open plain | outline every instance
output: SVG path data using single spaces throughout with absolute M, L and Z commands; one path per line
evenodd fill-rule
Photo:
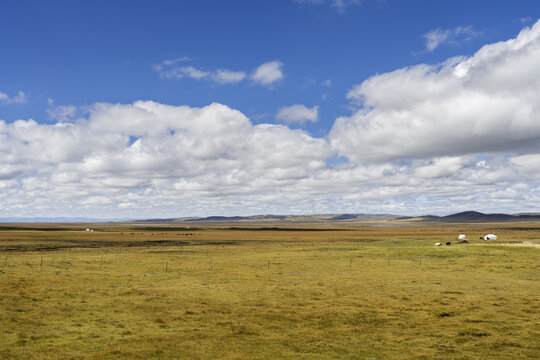
M 281 359 L 540 359 L 540 223 L 444 224 L 383 223 L 376 225 L 298 225 L 294 227 L 204 226 L 188 229 L 183 226 L 118 224 L 76 225 L 0 225 L 0 358 L 5 359 Z M 477 238 L 489 232 L 499 235 L 498 241 L 485 242 Z M 470 242 L 459 244 L 455 240 L 458 234 L 467 234 Z M 444 246 L 434 247 L 434 242 L 442 242 Z

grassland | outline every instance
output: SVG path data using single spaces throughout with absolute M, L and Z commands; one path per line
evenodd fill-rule
M 163 226 L 96 225 L 92 233 L 75 226 L 0 226 L 0 358 L 7 359 L 297 359 L 540 359 L 540 247 L 516 245 L 522 242 L 540 243 L 540 223 L 500 224 L 370 226 L 334 228 L 256 229 L 218 227 L 190 229 Z M 475 239 L 488 232 L 499 234 L 499 241 L 487 243 Z M 458 245 L 454 240 L 459 233 L 468 234 L 472 242 Z M 452 246 L 433 247 L 433 242 L 453 241 Z

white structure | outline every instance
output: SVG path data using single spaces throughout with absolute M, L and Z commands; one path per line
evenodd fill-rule
M 443 244 L 439 242 L 438 242 L 433 245 L 435 246 L 440 246 Z
M 461 233 L 458 237 L 458 240 L 466 240 L 466 235 L 462 234 Z
M 486 240 L 497 240 L 497 236 L 493 234 L 490 234 L 486 235 L 483 237 L 485 241 Z

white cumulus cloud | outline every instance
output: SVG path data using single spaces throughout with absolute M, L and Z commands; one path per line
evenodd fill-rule
M 245 72 L 241 71 L 234 71 L 223 69 L 219 69 L 213 74 L 213 78 L 216 82 L 224 84 L 232 83 L 236 83 L 241 81 L 245 79 L 247 75 Z
M 11 123 L 0 121 L 0 186 L 7 191 L 0 196 L 2 212 L 7 213 L 18 208 L 18 212 L 35 211 L 42 205 L 49 206 L 51 213 L 65 211 L 69 206 L 77 208 L 80 213 L 98 212 L 121 213 L 130 209 L 132 214 L 178 208 L 179 204 L 191 213 L 203 212 L 199 205 L 219 208 L 237 197 L 249 203 L 274 194 L 276 189 L 289 192 L 288 187 L 325 166 L 325 159 L 332 154 L 325 140 L 311 137 L 303 131 L 290 129 L 286 126 L 267 124 L 254 125 L 243 114 L 224 105 L 214 104 L 201 108 L 165 105 L 149 101 L 126 104 L 96 103 L 88 109 L 86 116 L 75 119 L 65 119 L 53 125 L 39 124 L 33 120 L 21 120 Z M 21 210 L 25 201 L 29 204 L 27 210 Z
M 540 87 L 540 25 L 540 21 L 531 28 L 526 28 L 514 39 L 485 46 L 471 57 L 451 59 L 440 65 L 419 65 L 372 77 L 350 89 L 347 98 L 363 107 L 351 116 L 337 119 L 329 136 L 331 142 L 341 155 L 360 161 L 381 161 L 411 157 L 422 158 L 434 156 L 469 154 L 488 152 L 514 152 L 519 153 L 534 152 L 540 150 L 540 99 L 538 95 Z
M 0 91 L 0 104 L 20 104 L 25 103 L 28 101 L 25 93 L 21 91 L 18 91 L 16 95 L 11 97 L 7 94 L 3 92 Z
M 167 105 L 149 101 L 139 101 L 132 104 L 97 103 L 89 107 L 86 116 L 49 125 L 30 120 L 20 120 L 12 123 L 0 122 L 0 216 L 77 216 L 127 218 L 185 216 L 218 214 L 366 212 L 415 213 L 445 213 L 473 208 L 480 211 L 506 211 L 539 210 L 540 190 L 536 185 L 540 176 L 538 154 L 512 156 L 487 154 L 479 158 L 473 155 L 439 156 L 416 160 L 372 163 L 355 161 L 339 164 L 330 164 L 325 161 L 335 155 L 330 144 L 325 138 L 315 138 L 300 130 L 294 130 L 282 125 L 263 124 L 255 125 L 241 112 L 220 104 L 213 104 L 200 108 Z
M 291 106 L 286 106 L 279 109 L 275 119 L 290 124 L 296 123 L 303 124 L 307 122 L 317 122 L 318 118 L 318 112 L 319 106 L 315 106 L 311 108 L 309 108 L 302 104 L 296 104 Z
M 279 61 L 271 61 L 261 65 L 255 70 L 251 76 L 251 79 L 257 83 L 266 86 L 271 85 L 283 79 L 284 75 L 282 70 L 283 64 Z

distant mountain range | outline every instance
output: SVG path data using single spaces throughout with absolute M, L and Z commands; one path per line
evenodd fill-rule
M 466 211 L 450 215 L 444 216 L 429 215 L 413 217 L 388 214 L 331 214 L 309 215 L 266 215 L 244 216 L 218 216 L 183 218 L 158 219 L 138 220 L 137 223 L 251 223 L 255 224 L 268 223 L 331 223 L 382 222 L 433 222 L 456 223 L 481 222 L 533 221 L 540 221 L 540 214 L 535 213 L 527 214 L 486 214 L 474 211 Z
M 290 223 L 316 223 L 339 222 L 357 222 L 380 221 L 388 221 L 403 217 L 399 215 L 383 214 L 320 214 L 318 215 L 265 215 L 243 216 L 230 216 L 189 217 L 181 218 L 157 219 L 137 220 L 136 223 L 255 223 L 259 224 Z
M 471 223 L 525 221 L 540 221 L 540 213 L 503 214 L 499 213 L 489 214 L 473 211 L 466 211 L 445 216 L 426 215 L 422 216 L 405 216 L 389 214 L 329 214 L 307 215 L 265 215 L 243 216 L 221 216 L 166 218 L 137 220 L 121 219 L 115 219 L 71 218 L 64 217 L 56 218 L 37 217 L 33 218 L 0 218 L 0 223 L 90 223 L 123 222 L 149 224 L 224 224 L 230 223 L 247 225 L 254 224 L 267 225 L 271 224 L 320 223 L 340 223 L 347 224 L 376 222 L 397 223 L 415 222 L 428 223 Z
M 540 214 L 533 213 L 529 214 L 503 214 L 501 213 L 489 214 L 473 211 L 467 211 L 445 216 L 437 216 L 431 215 L 415 217 L 400 217 L 395 220 L 430 222 L 466 223 L 469 222 L 497 222 L 520 221 L 536 221 L 540 220 Z

